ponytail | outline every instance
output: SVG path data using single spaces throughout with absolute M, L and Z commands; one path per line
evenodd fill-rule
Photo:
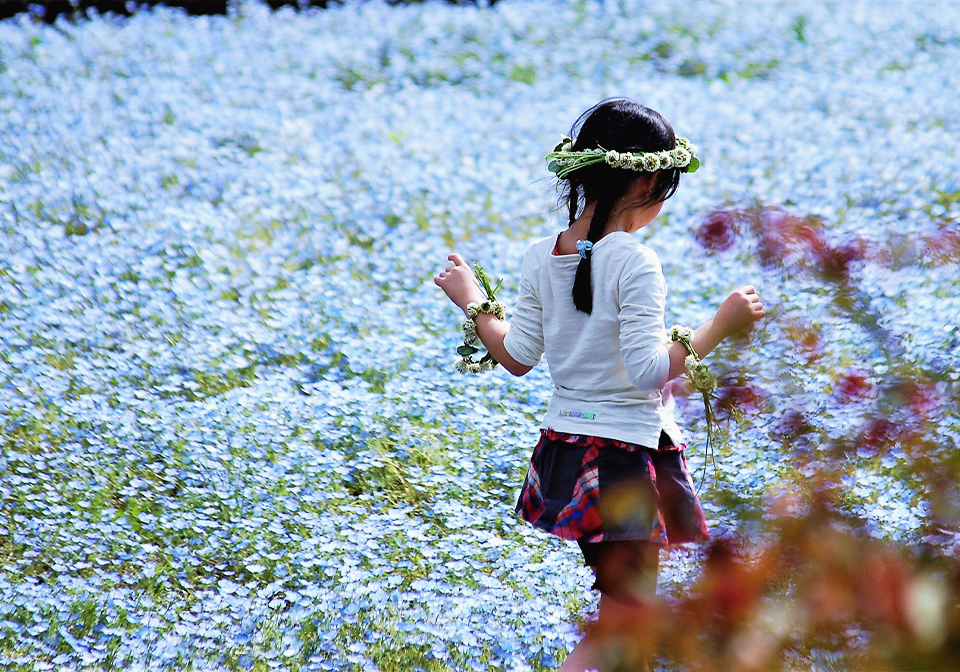
M 591 315 L 593 300 L 591 275 L 592 269 L 592 250 L 586 248 L 578 265 L 572 291 L 572 295 L 575 307 L 578 311 Z M 615 203 L 615 199 L 605 198 L 596 202 L 589 229 L 587 239 L 591 244 L 599 241 L 609 219 L 610 214 Z
M 572 226 L 576 220 L 579 213 L 580 193 L 581 187 L 579 181 L 570 176 L 567 180 L 567 196 L 568 214 L 569 218 L 568 222 L 568 226 Z

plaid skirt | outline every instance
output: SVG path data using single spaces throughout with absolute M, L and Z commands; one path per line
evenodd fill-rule
M 588 543 L 621 540 L 646 540 L 665 545 L 709 540 L 709 531 L 684 458 L 685 445 L 674 446 L 665 433 L 661 435 L 660 448 L 653 449 L 607 438 L 574 435 L 543 429 L 521 490 L 516 510 L 521 517 L 536 527 L 562 538 Z

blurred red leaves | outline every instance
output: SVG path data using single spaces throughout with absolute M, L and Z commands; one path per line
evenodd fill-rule
M 834 390 L 834 395 L 843 400 L 855 400 L 863 398 L 869 395 L 874 387 L 873 383 L 865 374 L 855 371 L 849 371 L 840 376 L 835 385 Z
M 887 266 L 898 266 L 920 262 L 934 266 L 960 263 L 960 232 L 950 227 L 933 234 L 890 240 L 886 246 L 871 245 L 858 237 L 832 246 L 824 235 L 825 226 L 823 220 L 814 215 L 798 216 L 778 207 L 758 205 L 745 208 L 721 208 L 709 212 L 694 233 L 694 238 L 703 249 L 710 253 L 724 252 L 733 248 L 739 239 L 748 234 L 755 242 L 754 254 L 763 268 L 797 267 L 809 270 L 826 282 L 839 283 L 848 280 L 853 263 L 868 261 Z
M 704 672 L 767 672 L 796 669 L 795 660 L 813 656 L 815 650 L 831 652 L 841 669 L 855 671 L 960 670 L 960 563 L 954 558 L 917 552 L 872 538 L 860 521 L 841 514 L 834 487 L 819 485 L 803 495 L 794 492 L 789 499 L 804 499 L 789 508 L 791 515 L 771 515 L 764 538 L 753 542 L 723 538 L 709 545 L 700 577 L 685 595 L 672 603 L 659 597 L 646 604 L 629 637 L 617 640 L 619 660 L 637 660 L 655 650 L 673 666 Z
M 761 266 L 768 269 L 797 265 L 809 268 L 825 281 L 842 282 L 849 276 L 851 263 L 864 259 L 868 252 L 867 244 L 858 239 L 836 246 L 829 244 L 824 237 L 822 220 L 814 216 L 798 217 L 776 207 L 759 206 L 754 208 L 713 210 L 695 231 L 695 239 L 708 252 L 719 252 L 731 249 L 743 230 L 750 231 L 756 242 L 755 254 Z
M 899 381 L 893 389 L 894 401 L 909 408 L 921 420 L 927 417 L 940 406 L 940 401 L 933 385 L 925 381 L 910 379 L 904 379 Z
M 832 298 L 838 316 L 874 339 L 873 362 L 842 361 L 834 371 L 824 367 L 831 349 L 827 330 L 795 313 L 774 318 L 796 365 L 819 368 L 831 397 L 818 404 L 785 405 L 769 422 L 771 437 L 798 472 L 774 495 L 768 493 L 763 532 L 749 539 L 720 539 L 709 546 L 699 579 L 677 601 L 655 603 L 657 647 L 669 666 L 701 672 L 840 669 L 852 672 L 960 670 L 960 452 L 928 436 L 930 423 L 939 423 L 958 398 L 954 386 L 939 372 L 901 362 L 902 345 L 884 327 L 872 294 L 858 286 L 853 273 L 863 261 L 901 269 L 905 264 L 942 265 L 960 262 L 960 232 L 953 228 L 871 244 L 857 237 L 835 240 L 819 217 L 794 215 L 780 208 L 760 206 L 712 210 L 693 234 L 707 254 L 748 247 L 761 268 L 813 281 L 811 291 Z M 924 506 L 922 538 L 900 543 L 878 539 L 868 523 L 849 512 L 862 509 L 852 501 L 848 483 L 865 463 L 871 472 L 909 484 L 902 492 L 907 501 L 892 502 L 905 513 Z M 776 401 L 758 384 L 741 380 L 719 387 L 714 400 L 718 417 L 737 418 L 739 411 L 759 410 Z M 839 402 L 850 422 L 834 426 L 817 415 Z M 644 647 L 651 649 L 649 632 Z M 873 365 L 879 357 L 885 368 Z
M 725 251 L 732 248 L 740 234 L 739 217 L 736 211 L 730 210 L 717 210 L 710 213 L 704 221 L 698 228 L 695 234 L 696 241 L 704 248 L 713 252 Z
M 745 412 L 754 412 L 762 408 L 765 402 L 763 393 L 752 385 L 738 381 L 732 384 L 725 384 L 722 380 L 716 391 L 714 403 L 714 410 L 720 420 L 731 418 L 741 420 Z
M 934 384 L 923 378 L 899 378 L 885 385 L 878 414 L 865 417 L 864 423 L 856 440 L 859 448 L 878 454 L 884 454 L 894 447 L 898 447 L 914 460 L 912 467 L 918 477 L 924 476 L 932 468 L 937 469 L 935 456 L 928 453 L 937 451 L 937 446 L 927 446 L 924 428 L 928 421 L 936 418 L 943 407 L 943 402 Z M 855 387 L 857 378 L 855 374 L 852 380 L 847 376 L 838 383 L 837 395 L 841 384 L 851 389 Z
M 898 429 L 889 419 L 881 417 L 868 419 L 864 428 L 860 435 L 858 443 L 860 447 L 873 453 L 877 453 L 882 454 L 887 452 L 895 443 L 899 434 Z
M 702 574 L 694 588 L 692 597 L 682 610 L 688 615 L 711 622 L 715 635 L 729 635 L 748 620 L 764 591 L 770 562 L 770 554 L 764 554 L 756 564 L 747 562 L 740 549 L 730 539 L 720 539 L 708 549 Z
M 960 231 L 952 230 L 946 230 L 930 237 L 926 241 L 926 255 L 930 261 L 939 265 L 960 262 Z
M 795 441 L 815 431 L 815 427 L 807 418 L 803 412 L 794 409 L 786 411 L 780 419 L 776 427 L 776 434 L 783 442 L 787 443 Z
M 802 257 L 806 253 L 821 250 L 827 246 L 821 237 L 822 221 L 814 217 L 800 218 L 776 209 L 764 209 L 751 218 L 751 227 L 758 240 L 757 256 L 760 262 L 765 268 L 777 267 Z
M 824 280 L 832 282 L 840 282 L 846 279 L 849 275 L 851 263 L 864 259 L 867 246 L 861 241 L 856 241 L 837 247 L 831 247 L 820 237 L 811 248 L 817 264 L 816 269 Z

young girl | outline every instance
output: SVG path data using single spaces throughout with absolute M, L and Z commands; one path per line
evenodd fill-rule
M 690 349 L 703 358 L 728 336 L 744 329 L 765 315 L 758 296 L 750 285 L 737 290 L 721 303 L 714 318 L 673 343 L 664 334 L 665 282 L 657 255 L 630 235 L 650 223 L 679 185 L 680 174 L 697 168 L 694 145 L 678 137 L 661 114 L 627 99 L 609 99 L 586 111 L 549 157 L 570 216 L 567 230 L 533 243 L 525 253 L 519 294 L 510 323 L 499 318 L 482 292 L 469 265 L 456 253 L 434 282 L 473 320 L 480 340 L 501 365 L 516 376 L 527 374 L 545 353 L 555 387 L 516 509 L 532 525 L 579 544 L 586 564 L 593 568 L 600 597 L 597 621 L 561 667 L 561 672 L 613 669 L 619 663 L 608 656 L 610 633 L 621 632 L 643 614 L 644 599 L 655 592 L 660 546 L 708 539 L 706 524 L 686 466 L 681 433 L 675 421 L 668 382 L 684 372 Z

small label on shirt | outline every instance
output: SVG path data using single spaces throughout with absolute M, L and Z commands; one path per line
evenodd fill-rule
M 580 418 L 586 420 L 592 420 L 596 417 L 595 413 L 589 412 L 561 410 L 558 414 L 562 417 L 567 417 Z

